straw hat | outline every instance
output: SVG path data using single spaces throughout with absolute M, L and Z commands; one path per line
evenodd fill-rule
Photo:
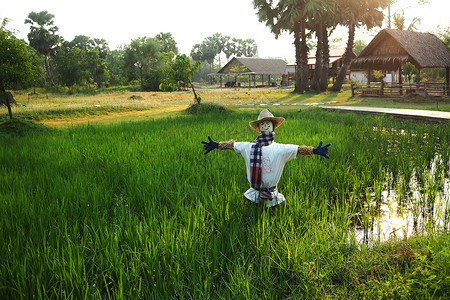
M 272 113 L 267 109 L 263 109 L 260 113 L 257 120 L 249 122 L 249 125 L 258 132 L 262 132 L 259 128 L 259 123 L 263 121 L 272 121 L 273 123 L 274 130 L 282 124 L 282 123 L 285 119 L 282 117 L 274 117 Z

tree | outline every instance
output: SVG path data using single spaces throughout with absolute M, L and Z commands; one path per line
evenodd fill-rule
M 364 40 L 355 40 L 353 46 L 353 52 L 357 55 L 359 55 L 367 45 Z
M 14 101 L 12 94 L 6 91 L 18 84 L 25 84 L 31 81 L 33 77 L 33 72 L 31 60 L 29 56 L 26 43 L 22 40 L 18 39 L 9 31 L 4 28 L 5 23 L 2 23 L 2 27 L 0 29 L 0 100 L 3 100 L 8 109 L 8 113 L 11 120 L 13 117 L 10 103 Z
M 222 53 L 228 41 L 229 37 L 227 36 L 223 36 L 223 35 L 219 33 L 215 33 L 209 38 L 212 40 L 216 43 L 217 47 L 217 53 L 219 56 L 219 69 L 221 66 L 220 53 Z
M 231 55 L 251 57 L 257 54 L 257 45 L 253 39 L 245 39 L 231 38 L 228 36 L 224 36 L 220 33 L 216 33 L 206 38 L 199 44 L 195 44 L 192 49 L 190 55 L 194 61 L 207 61 L 210 66 L 209 73 L 212 73 L 216 56 L 219 55 L 219 67 L 221 63 L 220 60 L 220 54 L 224 52 L 228 61 Z
M 362 26 L 364 25 L 368 29 L 379 26 L 381 26 L 383 19 L 383 13 L 380 9 L 387 7 L 391 0 L 337 0 L 338 8 L 339 24 L 349 27 L 349 30 L 347 44 L 343 59 L 343 63 L 340 69 L 335 82 L 330 90 L 335 91 L 340 91 L 346 75 L 347 70 L 350 64 L 354 41 L 355 31 L 356 27 Z
M 192 78 L 201 65 L 201 61 L 198 61 L 193 65 L 189 57 L 183 54 L 184 55 L 179 55 L 173 60 L 166 64 L 165 71 L 167 76 L 160 85 L 160 89 L 164 91 L 172 91 L 189 88 L 193 89 L 196 100 L 199 101 L 192 84 Z
M 393 24 L 395 29 L 401 30 L 405 30 L 405 20 L 404 10 L 402 10 L 401 14 L 399 13 L 394 13 L 393 16 Z M 413 31 L 418 29 L 417 26 L 421 23 L 421 19 L 417 17 L 414 17 L 411 21 L 410 25 L 406 28 L 407 31 Z
M 107 43 L 104 39 L 95 39 L 82 35 L 76 35 L 72 41 L 62 41 L 61 45 L 58 49 L 58 52 L 64 51 L 66 56 L 69 55 L 73 55 L 80 56 L 79 51 L 71 51 L 77 49 L 81 50 L 84 53 L 83 58 L 84 59 L 83 63 L 86 69 L 90 73 L 84 73 L 85 75 L 89 74 L 89 78 L 87 78 L 81 82 L 93 81 L 99 88 L 109 83 L 110 75 L 105 60 L 109 52 L 109 47 Z M 58 60 L 62 60 L 60 54 Z M 68 60 L 73 63 L 77 61 Z
M 283 32 L 287 32 L 294 35 L 294 39 L 295 53 L 297 69 L 296 74 L 295 93 L 302 93 L 309 89 L 307 58 L 308 54 L 307 37 L 307 24 L 310 18 L 310 14 L 313 7 L 307 5 L 309 0 L 289 0 L 281 1 L 265 0 L 253 0 L 254 9 L 257 9 L 257 14 L 260 22 L 264 22 L 271 30 L 275 35 L 275 39 Z M 321 0 L 314 0 L 319 2 Z
M 203 60 L 206 60 L 210 66 L 210 71 L 212 74 L 214 60 L 216 56 L 219 52 L 219 46 L 216 42 L 212 37 L 208 37 L 200 44 L 202 55 L 203 53 Z
M 110 74 L 106 64 L 105 59 L 102 58 L 100 54 L 101 53 L 98 47 L 94 47 L 96 48 L 90 50 L 86 53 L 87 55 L 87 66 L 89 71 L 92 76 L 93 81 L 96 83 L 97 87 L 102 87 L 105 85 L 109 84 Z
M 248 38 L 250 39 L 239 39 L 233 38 L 233 42 L 235 43 L 235 52 L 234 54 L 238 56 L 251 57 L 255 56 L 257 53 L 257 46 L 254 39 Z
M 406 62 L 402 68 L 405 79 L 407 80 L 410 85 L 412 81 L 417 83 L 421 81 L 422 79 L 421 75 L 420 77 L 420 72 L 415 66 L 415 65 L 409 62 Z
M 443 42 L 449 49 L 450 47 L 450 25 L 449 25 L 445 28 L 440 28 L 439 25 L 436 34 Z
M 311 20 L 309 23 L 309 28 L 316 33 L 317 40 L 316 61 L 315 68 L 311 82 L 311 88 L 318 91 L 325 91 L 328 87 L 329 54 L 328 28 L 334 28 L 336 24 L 335 19 L 335 1 L 325 0 L 320 1 L 312 1 L 308 2 Z
M 54 78 L 49 61 L 49 56 L 54 48 L 58 43 L 60 38 L 56 33 L 58 31 L 58 27 L 54 25 L 54 20 L 53 22 L 54 15 L 49 13 L 46 11 L 42 11 L 37 13 L 32 11 L 28 16 L 29 17 L 25 20 L 25 24 L 30 24 L 30 31 L 28 35 L 28 39 L 31 47 L 35 48 L 40 54 L 44 55 L 44 59 L 47 76 L 50 82 L 54 85 Z
M 73 88 L 75 84 L 82 85 L 88 82 L 91 75 L 89 71 L 88 72 L 87 56 L 85 51 L 76 47 L 71 49 L 67 50 L 61 48 L 56 52 L 55 59 L 55 66 L 58 82 L 70 88 L 73 93 Z
M 43 86 L 45 83 L 45 66 L 44 59 L 43 55 L 39 54 L 34 48 L 28 46 L 27 48 L 29 56 L 31 60 L 33 77 L 30 83 L 34 88 L 37 86 Z
M 132 80 L 135 76 L 140 79 L 142 89 L 144 85 L 144 76 L 152 67 L 156 67 L 160 46 L 159 42 L 152 38 L 142 37 L 131 41 L 131 43 L 125 47 L 124 58 L 124 66 Z
M 173 52 L 176 56 L 178 53 L 178 49 L 177 44 L 173 37 L 171 33 L 166 33 L 160 32 L 160 33 L 156 35 L 155 39 L 159 42 L 160 46 L 160 51 L 164 53 Z

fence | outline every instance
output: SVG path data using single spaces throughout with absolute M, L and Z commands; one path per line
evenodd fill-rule
M 425 96 L 449 96 L 449 86 L 445 82 L 441 83 L 432 83 L 428 82 L 424 83 L 416 83 L 412 84 L 404 83 L 401 84 L 397 83 L 388 83 L 380 82 L 382 83 L 358 84 L 351 84 L 352 96 L 353 97 L 356 95 L 378 97 L 400 97 L 404 95 L 413 94 L 417 94 Z

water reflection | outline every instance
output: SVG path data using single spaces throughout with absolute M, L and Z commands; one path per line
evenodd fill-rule
M 414 170 L 405 192 L 400 188 L 384 190 L 378 198 L 372 193 L 360 213 L 356 215 L 356 225 L 353 229 L 353 233 L 357 241 L 361 243 L 378 242 L 382 242 L 391 239 L 404 239 L 414 234 L 426 234 L 448 229 L 450 213 L 450 180 L 443 170 L 441 166 L 437 165 L 441 162 L 437 157 L 432 163 L 430 169 L 421 178 Z

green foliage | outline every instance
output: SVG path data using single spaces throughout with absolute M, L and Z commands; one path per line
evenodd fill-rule
M 54 79 L 53 72 L 51 68 L 49 60 L 49 56 L 59 42 L 60 38 L 57 34 L 58 30 L 58 27 L 54 25 L 54 20 L 53 22 L 54 15 L 49 13 L 46 11 L 37 12 L 31 12 L 26 20 L 25 19 L 25 24 L 30 24 L 30 31 L 28 35 L 29 44 L 39 53 L 43 55 L 44 57 L 46 73 L 48 79 L 53 85 Z
M 178 53 L 178 49 L 177 44 L 171 33 L 168 32 L 166 33 L 161 32 L 155 36 L 155 38 L 160 44 L 160 51 L 164 53 L 166 53 L 173 52 L 176 56 Z
M 16 87 L 22 84 L 26 85 L 33 80 L 33 68 L 31 59 L 26 45 L 24 41 L 16 38 L 12 33 L 4 29 L 0 29 L 0 92 L 3 92 L 14 87 Z
M 84 85 L 88 82 L 91 77 L 91 73 L 89 72 L 88 61 L 87 53 L 83 50 L 79 48 L 72 48 L 67 51 L 61 50 L 57 52 L 54 59 L 55 65 L 55 69 L 57 74 L 57 78 L 56 78 L 58 82 L 69 87 L 73 87 L 76 84 L 80 85 Z
M 210 66 L 209 74 L 213 69 L 214 61 L 217 55 L 224 53 L 228 60 L 231 55 L 240 56 L 251 57 L 257 55 L 257 46 L 253 38 L 245 39 L 230 38 L 230 36 L 224 36 L 220 33 L 216 33 L 212 35 L 207 37 L 199 44 L 195 44 L 192 49 L 190 55 L 194 61 L 206 61 Z M 220 61 L 219 64 L 220 67 Z
M 415 82 L 417 83 L 421 81 L 422 80 L 422 76 L 418 75 L 421 73 L 419 71 L 412 63 L 408 62 L 402 67 L 402 73 L 408 82 L 408 83 Z
M 28 35 L 29 42 L 31 47 L 35 48 L 38 52 L 46 56 L 50 54 L 51 50 L 56 46 L 60 38 L 57 34 L 58 27 L 54 25 L 53 18 L 56 16 L 45 11 L 40 12 L 32 12 L 27 16 L 29 17 L 25 20 L 25 24 L 30 24 L 30 31 Z
M 353 50 L 357 56 L 358 55 L 362 52 L 362 50 L 367 46 L 365 42 L 366 41 L 361 40 L 356 40 L 353 45 Z
M 450 50 L 450 26 L 449 24 L 446 28 L 442 28 L 438 27 L 437 31 L 437 35 Z
M 144 76 L 144 83 L 142 87 L 143 91 L 159 91 L 161 82 L 163 81 L 166 75 L 162 70 L 158 69 L 154 70 L 149 70 Z
M 194 65 L 191 61 L 189 57 L 183 54 L 184 55 L 179 55 L 173 60 L 168 61 L 165 66 L 165 71 L 166 77 L 161 83 L 159 88 L 163 91 L 172 91 L 183 90 L 191 87 L 191 82 L 192 78 L 201 65 L 201 61 L 197 61 Z
M 144 82 L 144 76 L 149 70 L 157 67 L 159 63 L 158 57 L 160 45 L 158 41 L 152 38 L 143 37 L 132 40 L 130 44 L 125 47 L 124 52 L 124 68 L 128 76 L 128 80 L 139 79 L 143 88 Z
M 127 78 L 125 71 L 124 56 L 124 49 L 120 48 L 108 52 L 108 54 L 105 59 L 105 62 L 107 66 L 108 70 L 110 74 L 110 85 L 123 85 L 128 83 Z

